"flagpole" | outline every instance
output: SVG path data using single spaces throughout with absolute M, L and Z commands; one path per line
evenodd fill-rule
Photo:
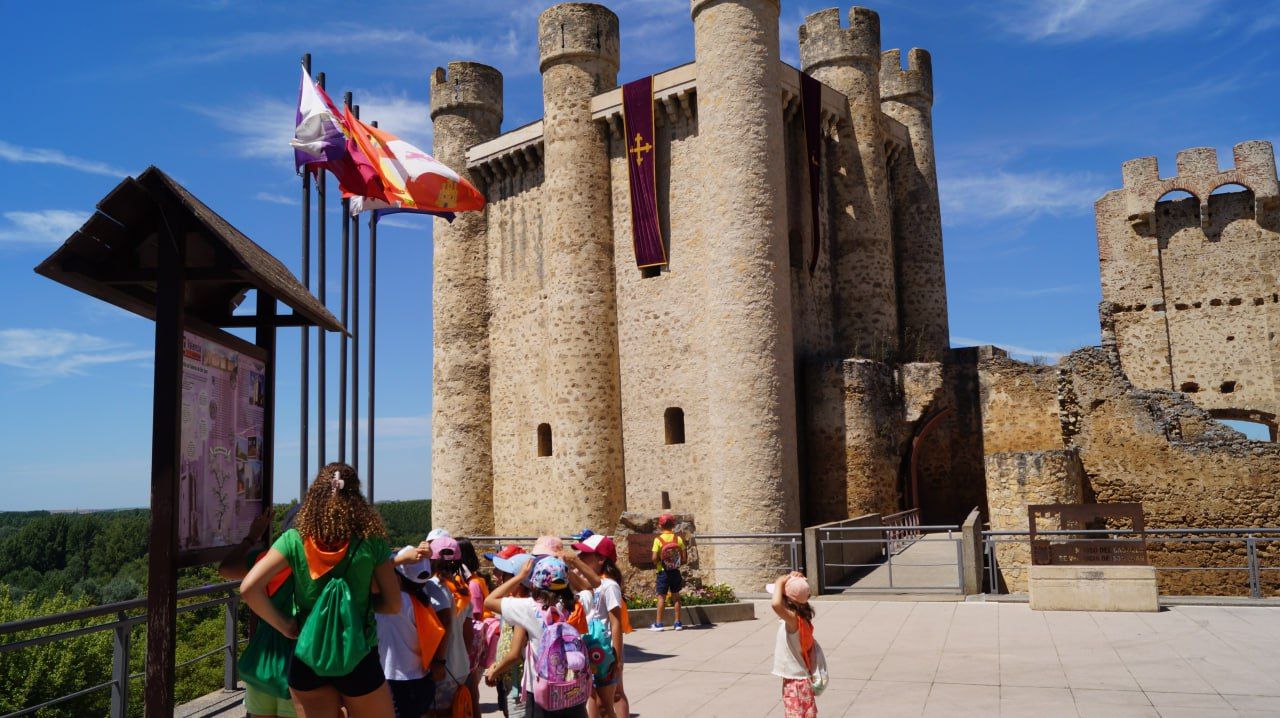
M 350 466 L 358 467 L 359 447 L 358 421 L 359 411 L 359 365 L 360 273 L 359 267 L 360 253 L 359 221 L 351 223 L 352 275 L 351 354 L 351 414 L 350 418 L 351 452 Z M 353 117 L 359 119 L 359 105 L 352 107 Z
M 328 376 L 326 366 L 327 333 L 323 329 L 317 328 L 317 346 L 318 350 L 317 363 L 317 467 L 326 466 L 326 415 L 327 405 L 326 388 Z M 327 308 L 327 270 L 326 266 L 327 226 L 326 206 L 327 172 L 322 168 L 317 171 L 317 199 L 318 287 L 320 304 Z M 320 72 L 317 77 L 317 84 L 323 90 L 325 86 L 326 77 L 324 72 Z
M 347 398 L 348 338 L 345 332 L 349 322 L 349 310 L 348 301 L 349 281 L 350 201 L 344 197 L 342 203 L 341 248 L 341 320 L 344 330 L 340 337 L 338 429 L 338 442 L 339 461 L 345 463 L 347 450 L 346 442 L 347 430 L 346 422 Z M 352 101 L 352 93 L 345 91 L 343 101 L 345 107 L 350 108 Z
M 309 361 L 310 331 L 308 326 L 302 326 L 301 331 L 300 364 L 300 422 L 299 481 L 299 504 L 305 499 L 308 483 L 309 393 Z M 302 179 L 302 188 L 301 203 L 302 207 L 301 258 L 302 281 L 305 287 L 310 291 L 310 175 L 304 168 Z M 311 54 L 307 53 L 302 56 L 303 66 L 309 76 L 311 65 Z
M 376 282 L 377 260 L 377 224 L 378 214 L 375 210 L 370 212 L 369 225 L 369 326 L 368 330 L 369 340 L 367 432 L 367 465 L 368 499 L 370 503 L 374 503 L 375 453 L 375 394 L 376 332 Z M 374 121 L 371 126 L 377 127 L 378 123 Z

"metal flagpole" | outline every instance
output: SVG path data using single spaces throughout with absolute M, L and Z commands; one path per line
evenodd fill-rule
M 326 392 L 327 380 L 326 357 L 327 333 L 322 327 L 317 330 L 317 467 L 323 467 L 326 463 L 326 411 L 327 407 Z M 326 265 L 327 225 L 326 206 L 327 172 L 320 168 L 317 173 L 317 205 L 318 287 L 320 304 L 327 308 L 327 272 Z M 317 77 L 317 84 L 321 89 L 325 89 L 325 73 L 321 72 Z
M 305 498 L 308 483 L 309 403 L 309 365 L 310 329 L 304 325 L 301 329 L 300 386 L 300 402 L 299 503 Z M 301 258 L 302 281 L 305 287 L 310 291 L 310 174 L 304 169 L 302 180 L 302 190 L 301 203 L 302 207 Z M 303 67 L 309 75 L 311 66 L 311 54 L 307 53 L 302 56 Z
M 374 500 L 375 458 L 375 373 L 376 351 L 376 282 L 377 260 L 377 211 L 371 211 L 369 221 L 369 321 L 368 336 L 369 342 L 368 381 L 367 438 L 367 461 L 368 501 L 372 504 Z M 376 121 L 371 124 L 377 128 Z
M 358 423 L 359 411 L 359 329 L 360 307 L 359 301 L 360 289 L 360 273 L 359 268 L 360 252 L 359 221 L 351 222 L 351 263 L 352 267 L 351 322 L 351 408 L 350 423 L 351 447 L 350 466 L 358 467 L 359 445 Z M 352 112 L 355 118 L 359 119 L 359 105 L 353 107 Z
M 340 337 L 338 428 L 338 460 L 345 463 L 347 450 L 346 442 L 347 430 L 346 421 L 347 397 L 348 338 L 345 332 Z M 341 249 L 341 321 L 345 330 L 349 322 L 348 292 L 349 288 L 349 232 L 351 223 L 350 212 L 350 200 L 345 197 L 342 201 Z M 344 92 L 343 105 L 350 109 L 352 101 L 352 92 Z

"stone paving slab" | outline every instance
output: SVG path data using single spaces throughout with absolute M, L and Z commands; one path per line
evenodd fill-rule
M 916 716 L 1074 718 L 1280 716 L 1280 608 L 1180 605 L 1152 614 L 1033 612 L 1026 604 L 839 601 L 817 600 L 815 628 L 830 663 L 831 686 L 819 700 L 820 716 Z M 767 604 L 759 602 L 756 620 L 656 633 L 642 629 L 628 636 L 625 684 L 634 716 L 747 718 L 781 716 L 780 680 L 770 674 L 776 623 Z M 499 716 L 492 689 L 481 687 L 482 716 Z M 181 715 L 237 715 L 236 712 L 185 712 Z
M 1274 608 L 1178 606 L 1153 614 L 1032 612 L 1026 604 L 839 601 L 818 600 L 815 632 L 827 655 L 832 676 L 830 688 L 819 700 L 820 716 L 946 716 L 1027 716 L 1033 718 L 1275 716 L 1280 712 L 1280 611 Z M 781 717 L 780 680 L 770 675 L 775 626 L 766 603 L 759 603 L 755 621 L 656 633 L 642 630 L 628 636 L 628 662 L 625 683 L 634 716 Z M 489 689 L 481 689 L 488 716 L 498 716 Z

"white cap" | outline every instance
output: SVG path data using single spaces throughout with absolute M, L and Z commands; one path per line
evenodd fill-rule
M 432 576 L 431 563 L 429 558 L 425 557 L 415 562 L 397 566 L 396 570 L 409 580 L 417 584 L 425 584 Z
M 434 528 L 427 534 L 426 540 L 429 542 L 442 537 L 451 537 L 450 533 L 447 529 L 439 528 Z

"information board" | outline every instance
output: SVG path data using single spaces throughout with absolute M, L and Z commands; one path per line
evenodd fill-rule
M 190 552 L 234 545 L 246 535 L 252 522 L 263 511 L 264 477 L 264 420 L 267 398 L 265 354 L 250 351 L 251 345 L 239 348 L 234 336 L 215 340 L 188 330 L 184 332 L 181 398 L 181 459 L 179 477 L 179 551 Z

